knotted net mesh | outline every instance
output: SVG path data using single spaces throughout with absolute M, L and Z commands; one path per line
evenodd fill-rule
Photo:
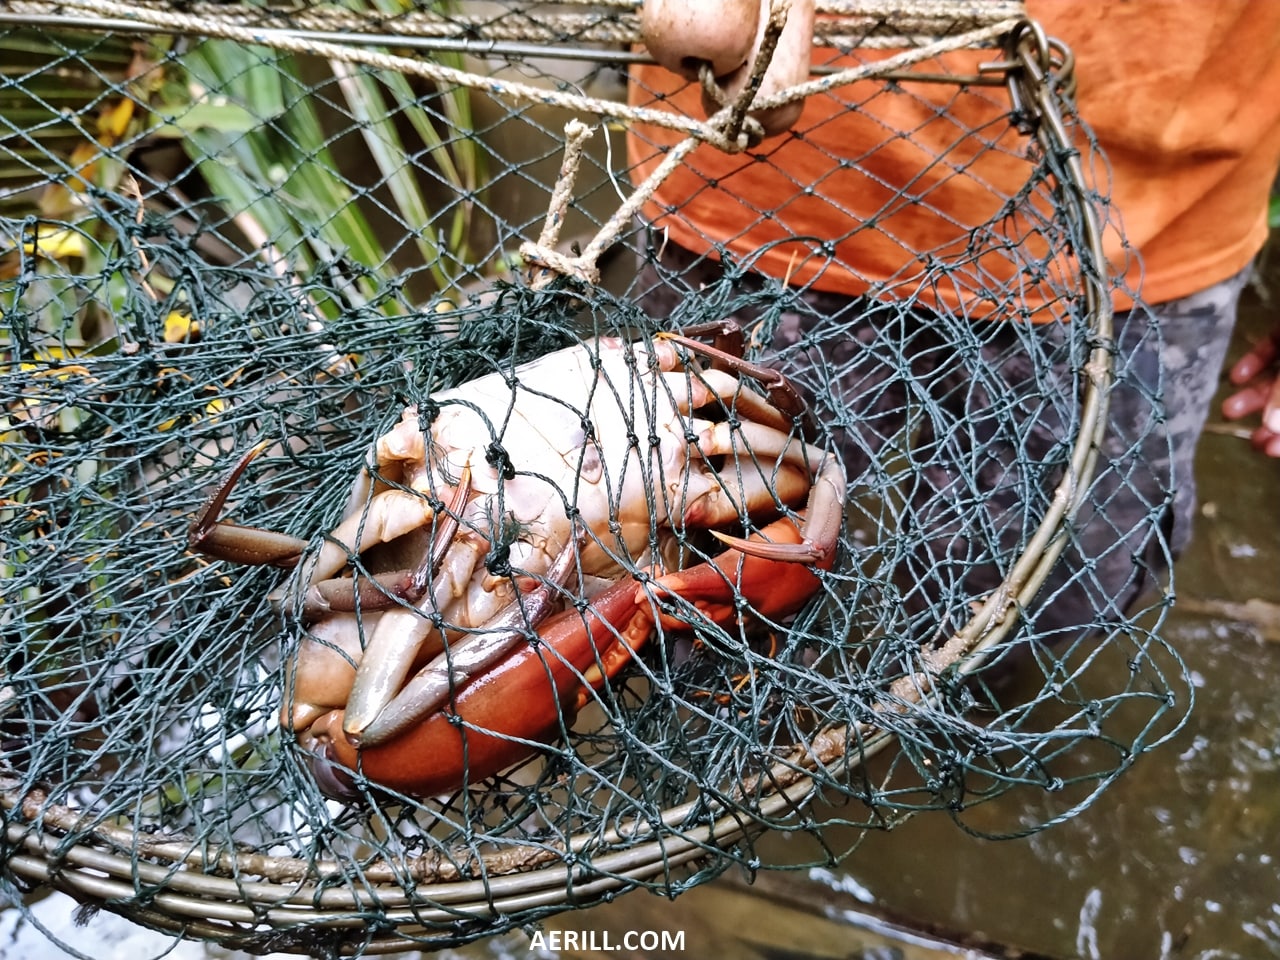
M 11 3 L 0 9 L 0 569 L 3 573 L 0 778 L 7 891 L 50 883 L 149 925 L 251 949 L 337 955 L 463 942 L 641 886 L 672 895 L 732 867 L 796 867 L 850 856 L 863 833 L 932 809 L 986 835 L 1024 835 L 1074 813 L 1179 724 L 1190 698 L 1180 662 L 1158 637 L 1170 498 L 1156 335 L 1139 307 L 1113 319 L 1108 303 L 1125 264 L 1101 264 L 1099 233 L 1118 235 L 1093 138 L 1069 113 L 1068 63 L 1005 3 L 886 9 L 821 8 L 811 96 L 881 127 L 906 104 L 917 121 L 828 161 L 877 195 L 873 215 L 854 214 L 837 180 L 796 180 L 796 192 L 832 202 L 840 234 L 748 241 L 782 209 L 752 195 L 740 232 L 707 237 L 679 214 L 726 202 L 697 157 L 780 164 L 732 103 L 712 119 L 670 110 L 674 94 L 645 73 L 633 6 L 376 2 L 330 7 L 237 4 Z M 401 689 L 413 675 L 433 677 L 437 702 L 361 752 L 334 753 L 353 683 Z M 950 228 L 894 270 L 876 272 L 849 251 L 904 244 L 893 218 L 906 208 L 933 210 Z M 971 813 L 1012 789 L 1046 794 L 1042 817 L 1002 825 Z M 801 559 L 746 554 L 714 536 L 817 542 Z M 946 191 L 967 183 L 990 196 L 980 219 L 961 220 Z M 668 336 L 682 331 L 733 349 L 724 319 L 741 330 L 743 364 Z M 982 179 L 993 160 L 1026 172 L 1016 193 L 998 196 Z M 798 835 L 788 862 L 767 858 L 757 842 L 766 829 Z M 907 183 L 886 181 L 881 159 L 906 148 L 919 166 Z M 390 681 L 352 681 L 389 649 L 399 665 Z M 503 641 L 469 676 L 466 639 Z M 861 292 L 833 294 L 824 276 L 860 278 Z M 660 188 L 695 176 L 676 204 Z M 946 56 L 977 51 L 978 73 Z M 218 542 L 192 549 L 192 524 Z

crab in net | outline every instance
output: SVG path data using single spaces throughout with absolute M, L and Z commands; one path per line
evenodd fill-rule
M 355 779 L 410 796 L 435 796 L 486 779 L 536 752 L 658 631 L 740 627 L 747 621 L 775 624 L 797 613 L 820 588 L 820 571 L 833 563 L 842 526 L 846 478 L 838 457 L 803 437 L 804 402 L 792 384 L 773 370 L 741 359 L 741 332 L 732 324 L 714 325 L 715 345 L 670 332 L 641 343 L 605 336 L 469 382 L 405 409 L 398 423 L 375 442 L 354 482 L 343 519 L 311 556 L 306 540 L 219 520 L 230 492 L 262 444 L 243 457 L 192 523 L 192 546 L 219 559 L 296 568 L 274 599 L 304 622 L 309 631 L 289 666 L 281 722 L 311 755 L 315 780 L 327 794 L 346 800 L 360 796 Z M 699 529 L 711 536 L 705 549 L 690 545 Z M 744 378 L 765 387 L 769 399 L 743 385 Z

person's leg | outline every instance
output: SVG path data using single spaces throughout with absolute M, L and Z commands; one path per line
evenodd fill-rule
M 899 581 L 907 611 L 947 631 L 964 623 L 970 603 L 1000 586 L 1043 517 L 1070 457 L 1077 429 L 1079 370 L 1088 344 L 1070 342 L 1062 325 L 945 324 L 947 330 L 898 306 L 810 291 L 769 298 L 768 287 L 777 283 L 746 272 L 735 280 L 735 294 L 757 302 L 738 314 L 746 326 L 761 322 L 775 363 L 817 397 L 845 460 L 853 496 L 859 496 L 863 472 L 884 462 L 886 444 L 903 442 L 895 469 L 917 472 L 908 494 L 913 507 L 893 535 L 905 542 Z M 1246 272 L 1199 294 L 1154 308 L 1139 308 L 1116 317 L 1116 381 L 1109 391 L 1108 423 L 1093 479 L 1067 536 L 1067 548 L 1026 611 L 1029 632 L 1045 642 L 1074 639 L 1118 621 L 1141 592 L 1167 573 L 1169 562 L 1185 544 L 1196 505 L 1192 461 L 1229 338 Z M 642 272 L 643 303 L 653 316 L 672 316 L 692 289 L 710 288 L 724 277 L 720 263 L 669 246 L 659 271 L 647 265 Z M 881 496 L 880 480 L 864 485 Z
M 1193 466 L 1195 451 L 1219 377 L 1247 271 L 1198 294 L 1152 308 L 1140 307 L 1116 317 L 1115 384 L 1110 388 L 1107 424 L 1094 475 L 1073 523 L 1062 555 L 1026 611 L 1025 633 L 1045 643 L 1071 642 L 1120 622 L 1139 595 L 1162 579 L 1188 539 L 1196 506 Z M 1004 398 L 977 389 L 968 392 L 967 427 L 955 438 L 936 441 L 957 448 L 928 467 L 931 489 L 915 511 L 929 547 L 915 563 L 930 565 L 930 575 L 944 584 L 962 582 L 961 595 L 980 596 L 996 588 L 1021 553 L 1021 544 L 1062 474 L 1053 461 L 1066 462 L 1069 420 L 1053 404 L 1037 404 L 1034 397 L 1048 389 L 1070 394 L 1075 367 L 1065 351 L 1056 349 L 1053 362 L 1036 361 L 1030 351 L 993 340 L 983 353 L 1008 385 Z M 975 526 L 971 510 L 962 514 L 951 506 L 963 501 L 964 478 L 944 466 L 972 449 L 982 450 L 975 473 L 986 500 L 981 529 Z M 980 426 L 990 406 L 1001 402 L 1031 419 L 1015 447 L 1022 466 L 1008 459 L 1008 439 L 984 433 Z M 1060 338 L 1061 329 L 1041 331 L 1048 344 Z M 1028 500 L 1040 503 L 1028 512 Z
M 1235 326 L 1240 296 L 1253 269 L 1251 264 L 1235 276 L 1196 294 L 1152 308 L 1161 331 L 1163 341 L 1164 393 L 1172 458 L 1175 498 L 1171 546 L 1175 557 L 1181 553 L 1191 536 L 1193 519 L 1198 506 L 1194 464 L 1195 452 L 1210 410 L 1210 404 L 1219 384 L 1227 350 Z

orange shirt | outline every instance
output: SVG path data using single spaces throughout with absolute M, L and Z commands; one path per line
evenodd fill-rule
M 983 286 L 1002 285 L 1063 266 L 1038 262 L 1047 245 L 1037 235 L 1036 207 L 1052 202 L 1043 184 L 1022 214 L 1009 217 L 1007 199 L 1026 187 L 1033 167 L 1026 158 L 1028 140 L 1008 125 L 1005 88 L 872 81 L 810 98 L 794 130 L 735 157 L 703 145 L 661 187 L 645 213 L 679 245 L 700 253 L 717 244 L 764 272 L 829 291 L 857 294 L 879 284 L 911 289 L 932 256 L 954 265 L 945 285 L 922 293 L 981 316 Z M 1141 251 L 1144 265 L 1126 257 L 1115 230 L 1106 235 L 1108 257 L 1153 304 L 1182 297 L 1233 275 L 1245 266 L 1267 236 L 1266 205 L 1280 157 L 1280 0 L 1028 0 L 1029 13 L 1072 48 L 1076 58 L 1079 115 L 1091 126 L 1111 168 L 1109 191 L 1129 243 Z M 660 97 L 683 112 L 702 117 L 699 90 L 658 67 L 636 67 L 630 100 L 650 106 Z M 677 133 L 645 126 L 631 132 L 629 148 L 637 182 L 657 164 L 656 152 L 682 139 Z M 994 51 L 961 51 L 931 66 L 963 74 L 1000 55 Z M 868 51 L 855 59 L 828 58 L 833 65 L 845 66 L 886 55 Z M 1030 281 L 1026 298 L 1035 301 L 1053 296 Z M 1106 166 L 1094 160 L 1092 172 L 1106 192 Z M 1116 294 L 1117 308 L 1129 305 L 1128 296 Z

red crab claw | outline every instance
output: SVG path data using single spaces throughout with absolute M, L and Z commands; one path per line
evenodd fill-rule
M 607 680 L 624 667 L 660 624 L 667 629 L 688 629 L 690 624 L 675 614 L 659 613 L 650 595 L 678 595 L 711 621 L 727 627 L 743 615 L 735 600 L 742 594 L 763 618 L 779 619 L 797 612 L 817 591 L 821 578 L 807 564 L 767 559 L 731 548 L 705 563 L 655 579 L 648 587 L 626 579 L 598 595 L 583 610 L 571 609 L 551 617 L 538 628 L 538 643 L 526 643 L 484 672 L 469 678 L 457 687 L 448 704 L 404 733 L 378 745 L 361 747 L 343 732 L 343 710 L 333 710 L 299 733 L 301 744 L 317 753 L 313 765 L 317 781 L 328 794 L 347 800 L 359 796 L 348 771 L 357 770 L 371 783 L 409 796 L 432 796 L 451 793 L 502 771 L 536 753 L 540 745 L 564 735 L 577 712 Z M 792 521 L 783 519 L 772 523 L 750 539 L 776 543 L 802 543 L 803 535 Z M 834 550 L 829 550 L 821 565 L 829 567 Z

